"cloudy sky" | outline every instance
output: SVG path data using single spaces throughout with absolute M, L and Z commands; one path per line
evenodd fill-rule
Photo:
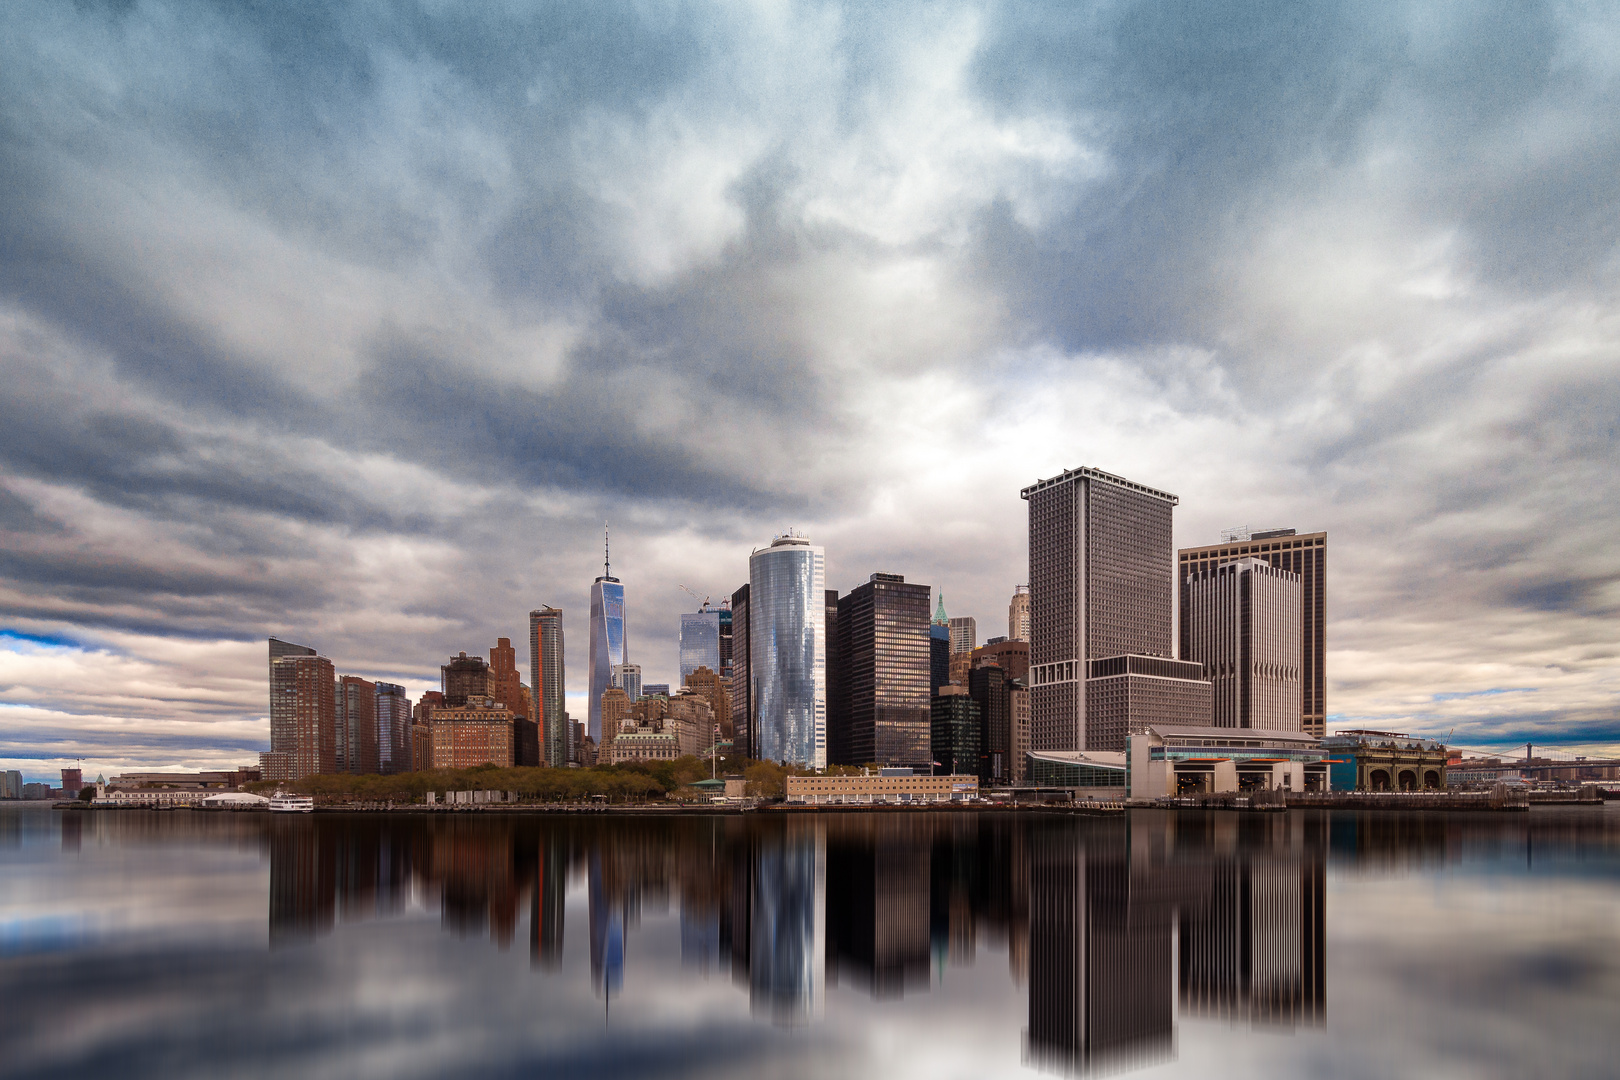
M 1460 744 L 1620 744 L 1620 479 L 1620 11 L 1600 3 L 1249 4 L 583 4 L 15 3 L 0 15 L 0 766 L 40 776 L 81 755 L 92 770 L 247 763 L 268 743 L 265 636 L 314 644 L 344 671 L 428 689 L 447 655 L 526 638 L 526 611 L 547 603 L 567 610 L 571 710 L 583 714 L 588 592 L 607 520 L 629 599 L 631 652 L 652 681 L 674 675 L 679 583 L 718 596 L 744 581 L 748 550 L 792 526 L 828 548 L 829 584 L 846 590 L 880 569 L 943 589 L 948 609 L 1003 633 L 1008 594 L 1026 576 L 1023 484 L 1085 463 L 1178 493 L 1177 544 L 1203 543 L 1240 524 L 1330 531 L 1328 708 L 1334 723 L 1448 733 Z

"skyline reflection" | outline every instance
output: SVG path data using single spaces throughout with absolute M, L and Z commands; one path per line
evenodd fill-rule
M 696 816 L 341 814 L 80 813 L 0 809 L 0 1058 L 18 1078 L 116 1069 L 120 1076 L 285 1075 L 365 1059 L 360 1075 L 690 1075 L 999 1075 L 1025 1068 L 1053 1074 L 1298 1075 L 1432 1075 L 1457 1062 L 1474 1076 L 1608 1076 L 1614 1051 L 1606 1018 L 1620 994 L 1620 936 L 1612 919 L 1620 878 L 1620 807 L 1496 814 L 1133 813 L 1109 820 L 1040 813 Z
M 1139 814 L 1113 819 L 1049 816 L 895 814 L 782 817 L 661 817 L 633 822 L 485 815 L 371 817 L 332 815 L 266 822 L 270 857 L 270 941 L 273 947 L 309 940 L 343 923 L 397 915 L 412 895 L 440 908 L 444 928 L 511 946 L 521 909 L 529 910 L 532 964 L 546 971 L 562 966 L 569 882 L 585 888 L 592 990 L 608 1007 L 636 974 L 632 943 L 644 910 L 677 910 L 681 967 L 701 978 L 725 975 L 747 993 L 752 1016 L 792 1027 L 821 1016 L 827 987 L 844 987 L 879 1001 L 926 993 L 945 970 L 975 965 L 982 944 L 1006 952 L 1009 983 L 1029 995 L 1023 1060 L 1045 1071 L 1073 1074 L 1137 1067 L 1174 1058 L 1176 1014 L 1280 1027 L 1321 1025 L 1326 1015 L 1325 872 L 1329 819 L 1314 815 Z

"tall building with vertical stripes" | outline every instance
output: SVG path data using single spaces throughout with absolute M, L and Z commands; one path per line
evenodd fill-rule
M 1327 532 L 1299 534 L 1293 529 L 1250 530 L 1243 529 L 1228 531 L 1222 543 L 1179 550 L 1177 562 L 1181 612 L 1188 611 L 1191 576 L 1224 563 L 1251 557 L 1300 576 L 1301 702 L 1301 730 L 1319 737 L 1325 734 L 1325 589 Z M 1184 614 L 1179 632 L 1181 657 L 1190 658 L 1190 626 Z
M 1188 644 L 1182 659 L 1198 662 L 1213 686 L 1213 726 L 1300 732 L 1301 728 L 1300 576 L 1250 557 L 1189 572 L 1183 585 L 1182 640 Z
M 1171 528 L 1176 496 L 1091 467 L 1080 467 L 1022 489 L 1029 513 L 1031 747 L 1035 750 L 1061 749 L 1123 751 L 1131 726 L 1147 722 L 1189 722 L 1183 713 L 1201 706 L 1194 665 L 1171 662 L 1173 646 L 1174 564 Z M 1093 664 L 1115 661 L 1096 670 L 1099 677 L 1130 684 L 1117 692 L 1104 692 L 1112 683 L 1101 683 L 1088 695 Z M 1093 703 L 1103 715 L 1087 715 Z
M 540 726 L 541 752 L 545 764 L 554 767 L 564 767 L 568 763 L 570 738 L 566 729 L 564 647 L 562 609 L 548 606 L 530 612 L 531 634 L 531 680 Z
M 298 780 L 314 774 L 329 774 L 336 771 L 336 681 L 333 663 L 309 647 L 269 638 L 270 700 L 270 754 L 260 756 L 269 771 L 263 779 Z
M 750 735 L 761 759 L 822 768 L 827 765 L 827 661 L 825 565 L 825 551 L 800 535 L 777 536 L 768 548 L 756 550 L 750 557 L 749 625 L 750 629 L 749 671 L 752 719 L 758 728 Z

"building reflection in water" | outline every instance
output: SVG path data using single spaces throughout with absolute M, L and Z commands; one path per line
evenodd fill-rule
M 1320 1025 L 1325 1013 L 1324 886 L 1329 820 L 1321 815 L 1135 812 L 1127 819 L 991 814 L 935 814 L 602 818 L 501 815 L 337 815 L 263 821 L 270 858 L 270 939 L 273 947 L 310 939 L 340 923 L 393 916 L 414 900 L 439 911 L 445 929 L 509 947 L 526 908 L 532 964 L 541 971 L 561 968 L 568 882 L 584 879 L 594 992 L 611 1001 L 635 975 L 631 943 L 642 915 L 678 905 L 681 969 L 688 978 L 726 977 L 747 994 L 753 1015 L 789 1027 L 818 1017 L 828 983 L 882 1000 L 924 993 L 950 969 L 974 964 L 985 947 L 1006 956 L 1012 984 L 1027 987 L 1026 1064 L 1058 1073 L 1118 1072 L 1171 1058 L 1179 1016 L 1285 1027 Z

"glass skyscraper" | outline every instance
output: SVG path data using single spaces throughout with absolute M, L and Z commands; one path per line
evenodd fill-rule
M 601 694 L 613 684 L 613 668 L 627 662 L 627 647 L 625 625 L 625 592 L 620 580 L 606 573 L 595 580 L 591 590 L 589 654 L 590 675 L 588 713 L 588 733 L 600 745 L 601 736 Z
M 822 768 L 827 765 L 826 718 L 827 714 L 825 550 L 798 536 L 784 536 L 751 555 L 749 607 L 751 709 L 758 731 L 753 740 L 760 758 Z
M 688 676 L 699 667 L 705 667 L 719 675 L 722 671 L 721 654 L 721 611 L 708 609 L 706 605 L 698 613 L 685 613 L 681 614 L 680 637 L 680 683 L 683 687 Z

